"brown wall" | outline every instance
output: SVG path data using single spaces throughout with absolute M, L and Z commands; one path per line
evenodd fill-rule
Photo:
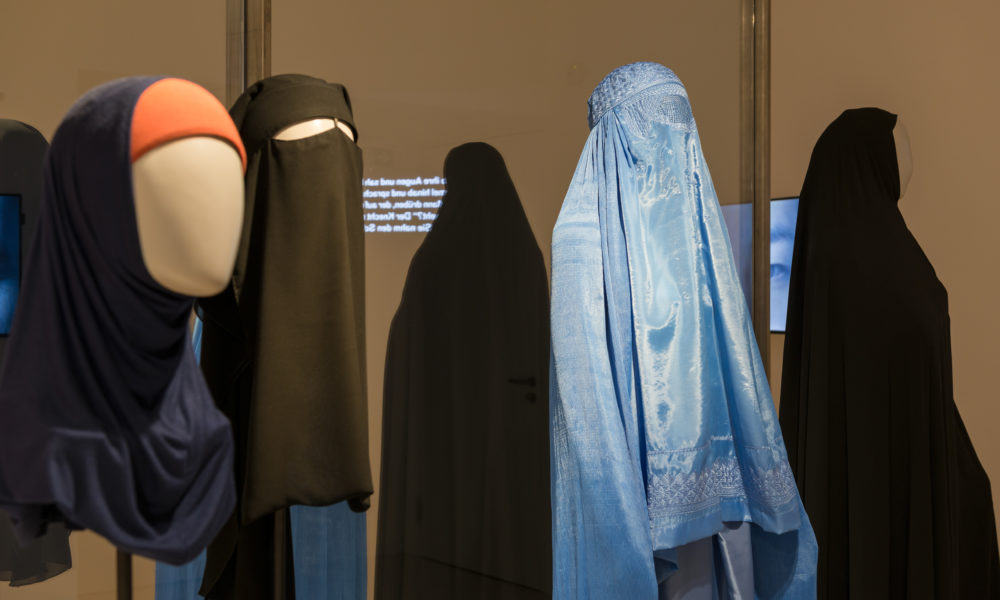
M 849 0 L 833 3 L 773 0 L 772 75 L 772 187 L 775 197 L 798 194 L 813 145 L 825 126 L 847 107 L 878 106 L 900 115 L 910 133 L 914 166 L 913 178 L 900 206 L 906 220 L 949 292 L 956 401 L 981 461 L 995 483 L 1000 477 L 1000 437 L 995 434 L 1000 412 L 996 402 L 997 345 L 1000 332 L 997 225 L 1000 220 L 1000 199 L 995 181 L 1000 133 L 1000 79 L 997 74 L 1000 40 L 995 28 L 1000 19 L 1000 4 L 993 0 L 958 0 L 954 2 Z M 771 354 L 777 366 L 781 354 Z

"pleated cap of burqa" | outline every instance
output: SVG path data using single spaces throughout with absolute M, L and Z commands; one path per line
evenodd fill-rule
M 220 295 L 199 302 L 199 314 L 204 321 L 201 366 L 217 403 L 232 421 L 237 441 L 236 475 L 239 499 L 235 516 L 210 547 L 202 593 L 221 598 L 238 583 L 267 597 L 272 593 L 259 579 L 272 572 L 270 527 L 261 521 L 262 539 L 244 528 L 277 510 L 295 504 L 321 506 L 347 500 L 355 511 L 366 511 L 373 490 L 369 462 L 365 359 L 364 246 L 361 200 L 362 152 L 339 128 L 298 140 L 277 140 L 273 136 L 289 125 L 315 118 L 333 118 L 355 129 L 348 93 L 343 86 L 303 75 L 278 75 L 255 83 L 242 94 L 230 111 L 246 147 L 248 156 L 245 220 L 231 286 Z M 235 557 L 245 551 L 256 554 L 260 563 Z
M 19 121 L 0 119 L 0 194 L 17 194 L 20 198 L 20 210 L 24 223 L 20 225 L 19 248 L 21 253 L 31 246 L 39 215 L 41 199 L 44 157 L 49 144 L 36 129 Z M 19 544 L 5 514 L 0 511 L 0 580 L 9 581 L 12 586 L 26 585 L 44 580 L 63 572 L 72 565 L 67 530 L 62 523 L 50 523 L 45 534 L 24 546 Z M 7 337 L 0 337 L 0 359 L 6 345 Z M 0 230 L 8 232 L 8 224 L 4 223 Z M 4 262 L 10 261 L 11 257 L 6 256 Z M 24 262 L 19 253 L 17 260 Z M 7 240 L 3 240 L 6 249 Z
M 866 108 L 845 111 L 827 127 L 815 145 L 801 192 L 790 285 L 780 405 L 780 420 L 798 485 L 821 546 L 818 587 L 820 598 L 996 598 L 1000 592 L 996 532 L 989 480 L 976 455 L 953 400 L 948 294 L 899 212 L 900 182 L 893 132 L 897 116 L 880 109 Z
M 401 301 L 390 328 L 386 360 L 375 597 L 383 600 L 405 598 L 541 598 L 550 597 L 550 523 L 547 415 L 548 293 L 543 258 L 500 152 L 485 143 L 467 143 L 450 151 L 443 166 L 448 188 L 436 221 L 411 262 Z

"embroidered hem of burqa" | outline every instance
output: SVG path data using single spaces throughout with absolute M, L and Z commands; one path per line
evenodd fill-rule
M 678 569 L 677 547 L 725 531 L 727 522 L 750 522 L 755 594 L 761 598 L 803 598 L 815 595 L 816 542 L 795 486 L 718 203 L 684 86 L 670 70 L 654 63 L 637 63 L 614 70 L 595 90 L 590 100 L 590 133 L 553 232 L 551 416 L 554 572 L 554 598 L 656 598 L 659 586 Z

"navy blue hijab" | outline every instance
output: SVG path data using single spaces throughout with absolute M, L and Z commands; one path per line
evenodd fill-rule
M 7 510 L 22 542 L 42 534 L 50 522 L 63 521 L 72 528 L 90 528 L 123 549 L 172 564 L 192 560 L 220 528 L 234 507 L 233 442 L 228 420 L 216 409 L 193 356 L 187 329 L 192 300 L 161 287 L 147 271 L 141 255 L 132 190 L 130 136 L 133 109 L 143 91 L 160 78 L 125 78 L 93 89 L 72 107 L 55 134 L 46 160 L 41 214 L 0 377 L 0 506 Z

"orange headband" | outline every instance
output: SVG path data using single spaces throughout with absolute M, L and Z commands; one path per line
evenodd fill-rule
M 134 108 L 131 127 L 131 159 L 133 163 L 147 152 L 163 144 L 183 137 L 200 136 L 213 136 L 230 143 L 239 152 L 244 172 L 247 166 L 247 156 L 236 127 L 223 105 L 209 92 L 202 87 L 190 81 L 174 78 L 166 78 L 155 82 L 143 91 Z

